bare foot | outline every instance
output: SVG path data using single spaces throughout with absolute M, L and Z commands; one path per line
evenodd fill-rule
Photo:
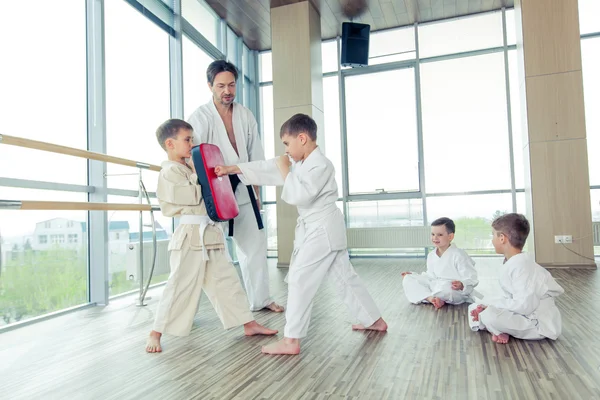
M 442 308 L 445 304 L 446 303 L 442 300 L 434 296 L 431 302 L 434 306 L 437 310 L 438 309 Z
M 383 332 L 386 332 L 388 327 L 385 321 L 381 318 L 380 318 L 376 321 L 371 326 L 365 327 L 364 325 L 358 324 L 352 325 L 352 329 L 355 330 L 371 330 Z
M 300 339 L 284 338 L 279 341 L 266 346 L 262 346 L 262 353 L 269 354 L 277 354 L 296 355 L 300 353 Z
M 162 335 L 162 334 L 153 330 L 150 334 L 146 344 L 146 352 L 151 353 L 163 352 L 160 343 L 160 339 Z
M 263 308 L 277 313 L 282 312 L 285 310 L 283 306 L 281 306 L 274 302 L 272 302 L 272 303 Z
M 259 324 L 255 321 L 252 321 L 245 324 L 244 325 L 244 332 L 246 336 L 263 335 L 275 335 L 279 332 L 276 330 L 269 329 Z
M 492 341 L 493 341 L 499 344 L 504 344 L 508 343 L 510 337 L 508 334 L 502 333 L 499 335 L 492 335 Z

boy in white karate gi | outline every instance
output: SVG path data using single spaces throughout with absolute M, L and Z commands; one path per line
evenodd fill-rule
M 170 274 L 157 309 L 154 325 L 146 344 L 146 351 L 152 353 L 161 352 L 160 337 L 165 333 L 177 336 L 186 336 L 190 333 L 195 315 L 197 311 L 202 290 L 206 293 L 225 329 L 243 325 L 245 335 L 274 335 L 278 331 L 265 328 L 256 322 L 248 308 L 248 301 L 234 267 L 227 258 L 223 231 L 208 217 L 193 163 L 187 164 L 185 160 L 191 158 L 193 131 L 191 125 L 182 120 L 171 119 L 161 125 L 156 133 L 159 144 L 167 152 L 168 160 L 162 163 L 156 192 L 163 215 L 167 217 L 180 216 L 180 222 L 169 243 L 170 257 Z
M 443 217 L 436 220 L 431 224 L 431 239 L 436 251 L 429 253 L 427 260 L 427 270 L 419 275 L 409 272 L 402 273 L 405 296 L 413 304 L 430 303 L 438 310 L 447 303 L 455 305 L 473 301 L 471 297 L 474 288 L 478 283 L 477 272 L 474 267 L 475 263 L 464 250 L 460 249 L 451 243 L 455 233 L 455 224 L 451 219 Z
M 548 271 L 536 263 L 528 254 L 521 253 L 531 228 L 528 221 L 522 214 L 511 213 L 499 217 L 492 223 L 493 233 L 492 242 L 497 253 L 505 255 L 505 261 L 499 282 L 504 295 L 500 298 L 481 304 L 472 304 L 469 308 L 471 330 L 488 330 L 492 335 L 492 341 L 502 344 L 509 342 L 510 336 L 521 339 L 536 340 L 547 338 L 556 340 L 561 333 L 562 327 L 561 314 L 555 303 L 555 298 L 564 292 Z
M 333 165 L 323 154 L 316 144 L 317 128 L 315 121 L 307 115 L 297 113 L 282 125 L 280 135 L 286 150 L 286 155 L 270 160 L 215 168 L 217 175 L 240 174 L 240 179 L 246 184 L 273 185 L 283 186 L 281 197 L 287 203 L 297 206 L 299 217 L 295 232 L 294 248 L 288 275 L 288 298 L 284 339 L 262 348 L 262 353 L 275 354 L 298 354 L 300 350 L 300 339 L 306 336 L 310 320 L 313 299 L 322 281 L 328 276 L 336 283 L 341 297 L 352 315 L 360 324 L 351 326 L 356 330 L 387 331 L 387 326 L 371 296 L 351 265 L 347 250 L 346 229 L 343 215 L 337 206 L 338 192 Z M 290 158 L 295 162 L 292 166 Z

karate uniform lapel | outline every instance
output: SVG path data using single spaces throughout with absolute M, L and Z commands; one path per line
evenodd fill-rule
M 240 162 L 240 158 L 236 153 L 230 141 L 223 121 L 212 99 L 210 102 L 210 107 L 212 114 L 215 131 L 213 134 L 213 143 L 217 144 L 223 155 L 225 163 L 228 165 L 234 165 Z M 238 137 L 235 133 L 236 126 L 235 125 L 235 111 L 233 117 L 234 134 L 237 142 Z M 245 149 L 240 149 L 240 145 L 238 141 L 238 150 L 240 153 L 245 152 Z

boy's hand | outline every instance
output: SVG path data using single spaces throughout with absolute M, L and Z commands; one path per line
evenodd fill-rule
M 472 310 L 471 313 L 470 312 L 473 321 L 479 321 L 479 314 L 488 307 L 480 304 L 475 308 L 477 309 Z
M 283 156 L 278 157 L 276 162 L 278 167 L 283 170 L 284 169 L 289 170 L 290 165 L 291 167 L 291 162 L 288 155 L 287 154 L 281 155 Z
M 463 290 L 464 288 L 464 286 L 462 282 L 460 281 L 452 281 L 452 289 L 455 290 Z
M 409 271 L 405 272 L 402 272 L 401 275 L 403 278 L 407 275 L 412 274 L 412 272 L 408 272 Z
M 283 179 L 285 180 L 290 171 L 291 162 L 288 155 L 284 154 L 285 155 L 279 156 L 276 160 L 276 164 L 278 168 Z

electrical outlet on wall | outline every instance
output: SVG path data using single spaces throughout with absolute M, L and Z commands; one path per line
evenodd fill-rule
M 559 244 L 561 243 L 566 244 L 573 243 L 572 235 L 556 235 L 555 238 L 555 243 Z

